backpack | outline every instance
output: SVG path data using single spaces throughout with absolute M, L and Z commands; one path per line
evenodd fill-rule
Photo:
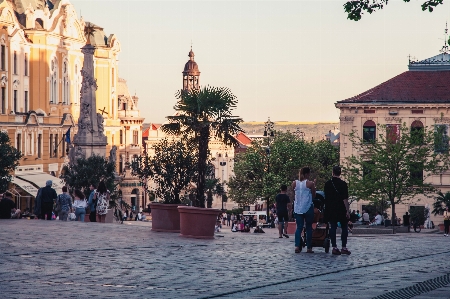
M 96 193 L 97 201 L 96 211 L 98 215 L 106 215 L 108 207 L 108 204 L 107 193 L 102 194 L 98 193 Z

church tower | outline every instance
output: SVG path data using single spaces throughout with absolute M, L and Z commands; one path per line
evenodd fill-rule
M 199 81 L 200 72 L 197 64 L 194 60 L 194 53 L 192 50 L 192 46 L 191 49 L 188 56 L 189 56 L 189 60 L 185 65 L 183 73 L 183 90 L 199 89 L 200 86 Z

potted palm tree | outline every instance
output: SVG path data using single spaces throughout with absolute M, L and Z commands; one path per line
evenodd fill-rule
M 450 207 L 450 192 L 448 192 L 444 194 L 440 191 L 436 193 L 438 194 L 437 198 L 436 196 L 433 204 L 433 208 L 432 212 L 435 216 L 439 214 L 441 216 L 444 212 L 446 207 Z M 439 231 L 440 231 L 444 232 L 444 224 L 440 222 L 439 227 Z
M 228 88 L 206 86 L 200 89 L 181 90 L 177 95 L 177 102 L 174 109 L 179 113 L 175 115 L 167 117 L 168 123 L 164 124 L 161 128 L 166 133 L 189 138 L 190 142 L 195 149 L 197 155 L 196 196 L 196 207 L 178 207 L 180 214 L 180 232 L 182 236 L 200 238 L 213 238 L 214 234 L 214 227 L 217 215 L 221 212 L 217 209 L 205 209 L 205 202 L 206 180 L 209 149 L 209 142 L 213 139 L 221 142 L 228 146 L 233 146 L 238 145 L 234 135 L 242 131 L 239 125 L 242 121 L 241 118 L 232 115 L 232 111 L 236 106 L 237 102 L 236 98 Z
M 152 231 L 173 232 L 180 232 L 180 219 L 178 209 L 177 209 L 181 202 L 180 194 L 186 189 L 191 182 L 195 174 L 196 160 L 196 156 L 189 148 L 185 139 L 174 140 L 170 141 L 166 138 L 153 146 L 154 155 L 150 157 L 146 155 L 138 157 L 136 162 L 132 164 L 133 174 L 137 176 L 146 188 L 146 192 L 161 199 L 161 202 L 154 202 L 150 204 L 152 219 Z M 154 182 L 149 189 L 147 183 L 150 178 Z

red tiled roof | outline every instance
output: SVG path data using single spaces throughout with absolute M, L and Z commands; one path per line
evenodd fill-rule
M 162 124 L 152 124 L 152 130 L 157 130 L 161 125 Z
M 142 134 L 142 137 L 148 137 L 149 133 L 149 129 L 151 128 L 148 128 L 144 130 Z
M 338 103 L 382 103 L 395 102 L 418 103 L 437 103 L 450 102 L 450 71 L 407 71 L 369 90 L 354 97 L 338 102 Z
M 247 145 L 247 146 L 251 144 L 252 140 L 246 135 L 242 132 L 240 132 L 236 137 L 236 138 L 241 144 L 246 145 Z

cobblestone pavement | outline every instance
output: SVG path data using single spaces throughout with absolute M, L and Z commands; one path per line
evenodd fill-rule
M 415 234 L 380 235 L 349 237 L 349 247 L 352 252 L 351 256 L 334 256 L 327 254 L 320 248 L 314 248 L 315 254 L 294 254 L 293 237 L 286 239 L 278 239 L 276 229 L 266 229 L 266 234 L 232 233 L 228 228 L 211 240 L 196 240 L 181 238 L 176 234 L 151 232 L 151 224 L 136 222 L 129 224 L 108 224 L 31 220 L 0 220 L 0 298 L 237 298 L 383 298 L 450 298 L 450 238 L 446 238 L 441 234 Z

